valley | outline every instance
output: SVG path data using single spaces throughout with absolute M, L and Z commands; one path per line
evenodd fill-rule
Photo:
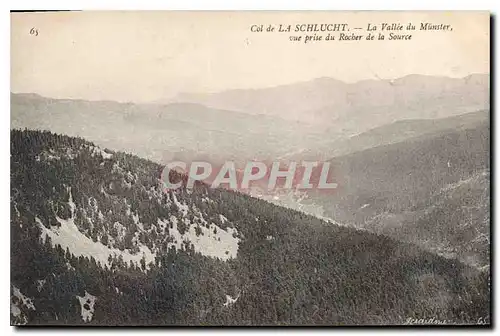
M 191 191 L 184 189 L 163 193 L 159 181 L 160 165 L 125 153 L 93 150 L 94 145 L 83 140 L 46 132 L 13 130 L 11 134 L 12 170 L 11 206 L 12 258 L 12 284 L 30 301 L 15 299 L 11 304 L 15 323 L 42 324 L 126 325 L 205 324 L 215 325 L 364 324 L 402 323 L 408 313 L 449 319 L 458 324 L 469 323 L 487 314 L 488 274 L 454 260 L 447 260 L 411 244 L 398 242 L 387 237 L 334 224 L 242 194 L 209 188 L 201 184 Z M 209 246 L 219 251 L 226 249 L 226 257 L 210 252 L 202 239 L 214 240 Z M 428 304 L 436 295 L 442 297 L 439 304 Z M 237 247 L 222 247 L 232 239 L 237 243 Z M 87 245 L 82 255 L 77 246 L 85 241 Z M 390 291 L 373 290 L 382 286 Z M 49 159 L 48 152 L 59 159 Z

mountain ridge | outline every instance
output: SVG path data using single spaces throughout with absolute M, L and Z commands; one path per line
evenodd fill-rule
M 455 255 L 461 255 L 462 260 L 469 259 L 480 268 L 489 264 L 489 240 L 480 242 L 466 251 L 460 249 L 469 236 L 471 241 L 480 236 L 489 237 L 489 185 L 490 173 L 489 142 L 490 130 L 489 119 L 485 119 L 462 129 L 446 129 L 397 142 L 383 145 L 335 157 L 329 160 L 340 187 L 337 192 L 327 197 L 319 195 L 311 195 L 311 202 L 324 208 L 324 216 L 347 224 L 387 234 L 398 240 L 410 241 L 416 239 L 435 249 L 448 244 L 449 249 Z M 477 220 L 471 221 L 470 214 Z
M 477 271 L 457 261 L 444 259 L 410 244 L 400 243 L 387 237 L 324 222 L 314 217 L 241 194 L 199 186 L 191 191 L 184 189 L 163 193 L 158 183 L 159 165 L 136 157 L 101 149 L 82 139 L 45 132 L 12 130 L 11 135 L 11 192 L 12 272 L 11 322 L 15 324 L 68 325 L 331 325 L 403 323 L 408 317 L 433 316 L 459 324 L 477 322 L 477 318 L 488 316 L 488 273 Z M 70 224 L 90 241 L 122 250 L 139 251 L 146 247 L 155 254 L 154 259 L 127 263 L 119 255 L 107 260 L 81 255 L 64 233 Z M 235 230 L 229 239 L 238 239 L 237 253 L 225 259 L 215 258 L 201 248 L 202 239 L 220 237 L 222 231 L 229 232 Z M 188 243 L 177 245 L 175 238 L 189 233 Z M 65 236 L 66 249 L 56 240 Z
M 252 114 L 260 114 L 275 115 L 287 119 L 320 125 L 327 125 L 338 132 L 359 132 L 403 118 L 439 118 L 489 108 L 490 79 L 489 74 L 475 74 L 461 78 L 439 77 L 420 75 L 410 75 L 394 80 L 368 80 L 351 83 L 346 83 L 333 79 L 322 79 L 263 89 L 240 90 L 230 90 L 207 94 L 187 94 L 179 96 L 169 101 L 196 102 L 214 108 L 227 109 Z
M 253 91 L 273 89 L 275 88 L 290 87 L 297 85 L 309 84 L 315 82 L 321 82 L 345 85 L 355 85 L 367 83 L 380 82 L 392 83 L 406 81 L 413 78 L 428 79 L 460 80 L 469 81 L 472 79 L 479 80 L 489 79 L 490 75 L 487 73 L 472 73 L 468 75 L 460 77 L 456 77 L 432 75 L 414 74 L 410 74 L 399 77 L 391 78 L 378 78 L 378 77 L 353 81 L 345 81 L 331 77 L 319 77 L 311 79 L 285 84 L 254 88 L 243 88 L 223 90 L 219 90 L 211 92 L 188 92 L 188 91 L 179 93 L 178 96 L 189 95 L 211 95 L 218 94 L 229 91 Z M 154 102 L 163 102 L 177 101 L 176 97 L 171 98 L 173 99 L 158 100 Z

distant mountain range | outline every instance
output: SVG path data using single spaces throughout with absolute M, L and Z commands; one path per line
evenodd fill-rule
M 409 75 L 395 80 L 366 80 L 353 83 L 347 83 L 331 78 L 321 78 L 311 81 L 262 89 L 232 90 L 209 94 L 181 94 L 174 98 L 174 102 L 192 102 L 202 104 L 213 108 L 230 110 L 248 113 L 269 115 L 316 124 L 327 125 L 334 131 L 360 132 L 378 126 L 402 119 L 418 119 L 439 118 L 489 108 L 489 74 L 474 74 L 463 78 L 453 78 L 418 75 Z
M 11 94 L 11 128 L 23 128 L 47 130 L 69 135 L 85 137 L 99 144 L 113 149 L 131 152 L 156 161 L 161 161 L 175 153 L 180 153 L 184 156 L 192 156 L 208 155 L 214 159 L 219 158 L 226 159 L 231 158 L 276 157 L 302 146 L 312 145 L 315 131 L 306 125 L 273 116 L 256 116 L 230 111 L 211 109 L 199 104 L 188 103 L 164 105 L 119 103 L 115 102 L 53 99 L 31 94 Z
M 302 83 L 256 90 L 236 90 L 207 95 L 181 95 L 173 102 L 166 104 L 141 104 L 45 98 L 35 94 L 11 94 L 11 128 L 25 128 L 47 130 L 75 136 L 81 136 L 113 149 L 128 151 L 156 161 L 161 161 L 181 151 L 183 156 L 208 155 L 215 160 L 260 158 L 269 159 L 295 157 L 307 152 L 317 156 L 327 149 L 353 143 L 349 138 L 378 127 L 410 119 L 427 120 L 459 115 L 489 108 L 489 75 L 473 75 L 459 79 L 412 75 L 396 80 L 372 80 L 349 84 L 328 78 L 324 78 Z M 339 153 L 331 152 L 332 156 L 353 151 L 349 149 L 342 149 Z M 371 145 L 369 141 L 365 141 L 361 149 Z

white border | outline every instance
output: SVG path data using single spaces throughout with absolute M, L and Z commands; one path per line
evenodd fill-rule
M 92 10 L 104 9 L 109 10 L 127 10 L 131 9 L 144 10 L 285 10 L 488 10 L 497 15 L 499 0 L 450 1 L 420 0 L 415 2 L 389 1 L 367 1 L 356 0 L 337 2 L 325 0 L 308 1 L 288 0 L 246 0 L 242 1 L 218 0 L 180 0 L 174 3 L 170 1 L 94 0 L 46 0 L 42 2 L 39 0 L 19 1 L 2 1 L 0 5 L 2 9 L 0 19 L 0 39 L 5 47 L 0 50 L 1 77 L 0 104 L 2 109 L 0 115 L 2 127 L 0 153 L 1 157 L 0 192 L 0 205 L 3 225 L 1 251 L 2 268 L 4 274 L 1 278 L 0 305 L 3 309 L 0 316 L 2 335 L 13 334 L 16 329 L 9 327 L 10 321 L 9 315 L 10 307 L 10 242 L 9 226 L 10 172 L 9 154 L 10 146 L 10 107 L 9 103 L 10 95 L 10 17 L 9 10 L 15 10 L 49 9 Z M 190 334 L 196 331 L 187 331 L 156 329 L 140 330 L 136 329 L 120 330 L 94 330 L 89 331 L 96 335 L 126 333 L 143 334 L 149 332 L 167 332 L 171 334 Z M 253 330 L 249 332 L 269 335 L 279 330 Z M 400 332 L 399 328 L 391 329 L 367 330 L 371 332 Z M 442 332 L 465 333 L 470 333 L 470 330 L 458 330 L 448 329 Z M 412 330 L 412 334 L 417 335 L 427 333 L 431 330 Z M 498 210 L 496 192 L 492 199 L 495 210 Z M 55 330 L 36 330 L 42 334 L 52 334 Z M 495 176 L 498 176 L 498 160 L 495 159 Z M 498 281 L 494 281 L 495 295 L 499 290 Z M 305 333 L 309 331 L 287 330 L 287 332 L 294 332 Z M 69 330 L 63 329 L 55 332 L 66 334 Z M 219 329 L 203 331 L 210 333 L 222 331 Z M 498 35 L 494 35 L 495 45 L 498 45 Z M 495 87 L 494 97 L 498 97 L 498 88 Z M 350 332 L 357 334 L 363 332 L 357 329 Z M 332 329 L 329 331 L 344 333 L 345 331 Z M 498 252 L 495 252 L 494 260 L 498 261 Z M 495 141 L 496 149 L 498 146 L 498 135 Z M 496 121 L 494 130 L 499 130 Z M 495 65 L 499 57 L 495 54 Z M 498 17 L 495 24 L 498 28 Z M 77 331 L 82 332 L 82 328 Z M 495 317 L 495 326 L 497 321 Z
M 42 7 L 39 0 L 20 0 L 11 2 L 9 9 L 70 9 L 74 10 L 85 9 L 114 9 L 129 10 L 133 9 L 198 10 L 451 10 L 491 10 L 494 6 L 495 0 L 455 1 L 423 0 L 406 2 L 395 0 L 376 1 L 364 0 L 338 1 L 318 0 L 314 1 L 294 0 L 242 0 L 238 1 L 224 0 L 192 0 L 174 1 L 128 0 L 91 0 L 83 1 L 45 0 Z

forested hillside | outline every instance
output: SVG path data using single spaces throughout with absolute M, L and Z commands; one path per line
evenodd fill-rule
M 479 318 L 489 319 L 489 271 L 481 272 L 456 260 L 443 258 L 411 244 L 398 242 L 388 237 L 329 223 L 297 211 L 283 208 L 243 194 L 196 185 L 194 189 L 163 192 L 160 180 L 161 166 L 128 154 L 103 150 L 84 140 L 46 132 L 13 130 L 11 134 L 11 323 L 16 324 L 155 325 L 307 325 L 402 324 L 409 318 L 434 318 L 458 324 L 476 324 Z
M 479 114 L 465 116 L 473 120 L 455 129 L 441 130 L 396 143 L 369 149 L 340 157 L 332 158 L 331 163 L 340 187 L 335 194 L 327 195 L 314 195 L 310 198 L 317 204 L 323 207 L 326 216 L 347 224 L 385 234 L 397 239 L 416 243 L 430 250 L 438 252 L 448 257 L 456 257 L 471 265 L 482 267 L 489 265 L 490 233 L 490 132 L 489 119 L 476 118 Z

